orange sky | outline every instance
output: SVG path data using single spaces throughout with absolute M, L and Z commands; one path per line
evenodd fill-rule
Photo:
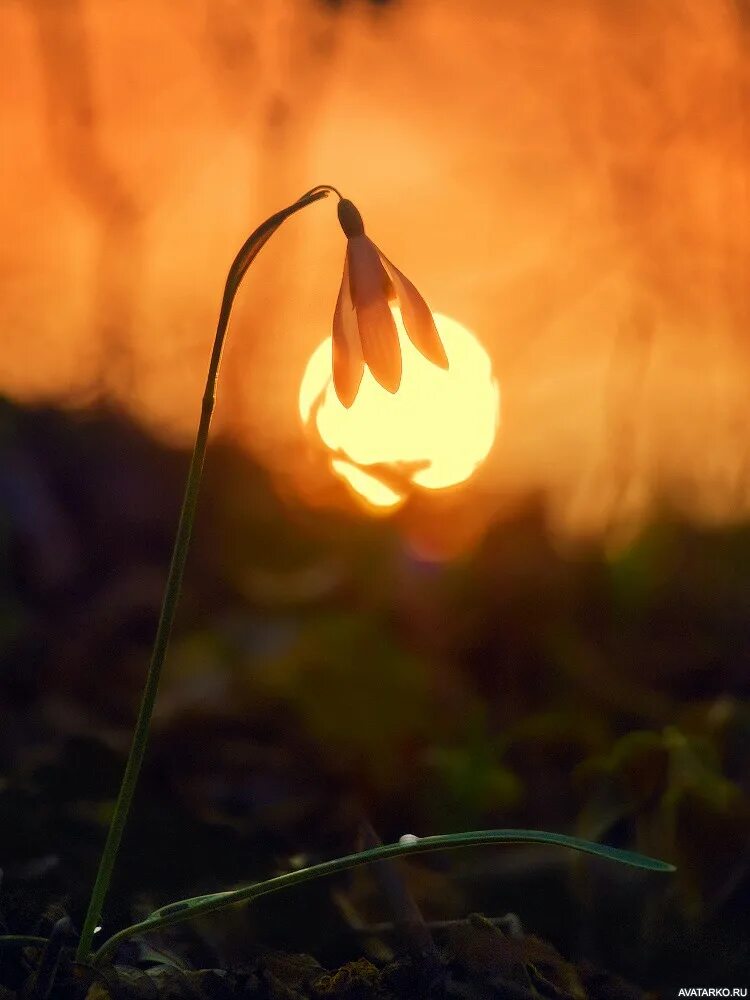
M 750 319 L 749 70 L 750 14 L 736 0 L 584 0 L 552 4 L 538 0 L 402 0 L 383 9 L 355 1 L 334 9 L 306 0 L 69 0 L 16 0 L 0 8 L 0 49 L 7 93 L 0 107 L 4 152 L 0 162 L 2 390 L 24 399 L 51 398 L 78 403 L 105 391 L 161 433 L 184 436 L 194 427 L 224 276 L 238 246 L 260 220 L 318 182 L 334 183 L 357 202 L 375 242 L 415 281 L 433 307 L 472 328 L 490 351 L 502 390 L 504 424 L 487 466 L 466 495 L 466 505 L 498 512 L 523 492 L 541 489 L 550 495 L 554 522 L 565 532 L 629 523 L 665 494 L 705 518 L 738 516 L 750 507 Z M 311 459 L 297 420 L 296 394 L 306 358 L 329 330 L 345 246 L 331 202 L 316 205 L 285 225 L 254 266 L 239 297 L 223 372 L 217 426 L 238 436 L 275 470 L 284 489 L 323 500 L 337 492 L 322 463 Z

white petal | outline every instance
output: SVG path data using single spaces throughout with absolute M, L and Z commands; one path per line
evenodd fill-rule
M 333 357 L 332 362 L 334 387 L 341 404 L 348 408 L 351 406 L 357 394 L 363 373 L 364 365 L 356 317 L 351 298 L 348 259 L 348 254 L 345 258 L 342 280 L 335 309 L 332 328 L 332 345 Z
M 380 257 L 388 272 L 398 300 L 407 334 L 414 345 L 429 361 L 444 369 L 449 368 L 448 360 L 431 312 L 425 301 L 412 282 L 395 267 L 381 252 Z
M 347 249 L 350 272 L 351 295 L 355 310 L 364 360 L 378 383 L 391 392 L 396 392 L 399 387 L 401 378 L 401 353 L 396 326 L 388 303 L 390 283 L 376 247 L 365 235 L 349 239 Z

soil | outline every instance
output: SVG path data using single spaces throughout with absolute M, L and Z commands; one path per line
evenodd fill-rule
M 0 542 L 10 555 L 0 565 L 0 934 L 58 936 L 52 952 L 10 943 L 0 948 L 0 1000 L 144 1000 L 151 997 L 352 998 L 561 998 L 614 1000 L 652 995 L 624 980 L 649 984 L 702 983 L 738 986 L 750 965 L 750 705 L 748 607 L 750 525 L 710 533 L 665 520 L 615 558 L 592 546 L 576 556 L 558 553 L 534 505 L 487 537 L 475 553 L 444 568 L 424 565 L 409 554 L 389 525 L 290 509 L 278 499 L 263 472 L 233 449 L 213 444 L 180 610 L 142 778 L 105 909 L 106 935 L 174 900 L 243 884 L 356 850 L 355 816 L 368 815 L 382 838 L 495 827 L 528 827 L 577 833 L 676 862 L 675 877 L 648 876 L 542 849 L 458 852 L 409 865 L 408 883 L 435 943 L 427 952 L 394 918 L 371 870 L 305 886 L 210 920 L 123 944 L 113 965 L 98 972 L 74 966 L 64 919 L 80 927 L 120 776 L 154 630 L 187 462 L 114 413 L 79 416 L 0 408 Z
M 436 942 L 434 954 L 418 956 L 403 954 L 382 963 L 363 957 L 334 968 L 326 968 L 310 955 L 272 951 L 237 969 L 189 968 L 171 954 L 148 948 L 133 948 L 133 964 L 117 964 L 97 970 L 73 965 L 69 949 L 62 949 L 53 986 L 38 980 L 40 950 L 30 947 L 12 961 L 3 960 L 3 979 L 17 987 L 5 986 L 0 989 L 0 1000 L 39 1000 L 46 995 L 65 1000 L 154 1000 L 158 997 L 179 1000 L 250 998 L 254 1000 L 321 1000 L 331 997 L 353 1000 L 413 1000 L 419 998 L 471 1000 L 636 1000 L 647 994 L 617 977 L 588 964 L 570 964 L 549 944 L 536 937 L 502 929 L 497 923 L 478 914 L 433 932 Z

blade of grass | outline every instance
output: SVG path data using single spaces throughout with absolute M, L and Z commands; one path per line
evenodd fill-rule
M 0 948 L 4 945 L 14 945 L 22 947 L 35 946 L 39 946 L 43 947 L 47 944 L 49 939 L 45 937 L 33 935 L 14 935 L 0 935 Z
M 563 847 L 637 868 L 655 872 L 675 872 L 674 865 L 641 854 L 591 842 L 574 836 L 534 830 L 486 830 L 424 837 L 411 841 L 380 846 L 285 874 L 239 889 L 185 899 L 160 908 L 143 921 L 126 928 L 113 935 L 93 956 L 92 963 L 97 966 L 110 956 L 121 941 L 133 936 L 162 928 L 298 885 L 308 881 L 335 874 L 363 865 L 396 857 L 472 846 L 533 843 Z

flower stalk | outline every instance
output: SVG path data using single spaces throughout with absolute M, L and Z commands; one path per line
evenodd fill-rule
M 130 750 L 75 956 L 79 962 L 86 961 L 92 950 L 92 942 L 99 923 L 144 757 L 161 674 L 167 651 L 180 593 L 196 509 L 215 398 L 219 369 L 234 300 L 244 275 L 263 246 L 288 217 L 332 192 L 338 194 L 333 187 L 322 185 L 309 191 L 288 207 L 274 214 L 252 233 L 238 253 L 229 271 L 223 295 L 202 403 L 199 424 L 194 445 L 160 614 L 148 671 Z

